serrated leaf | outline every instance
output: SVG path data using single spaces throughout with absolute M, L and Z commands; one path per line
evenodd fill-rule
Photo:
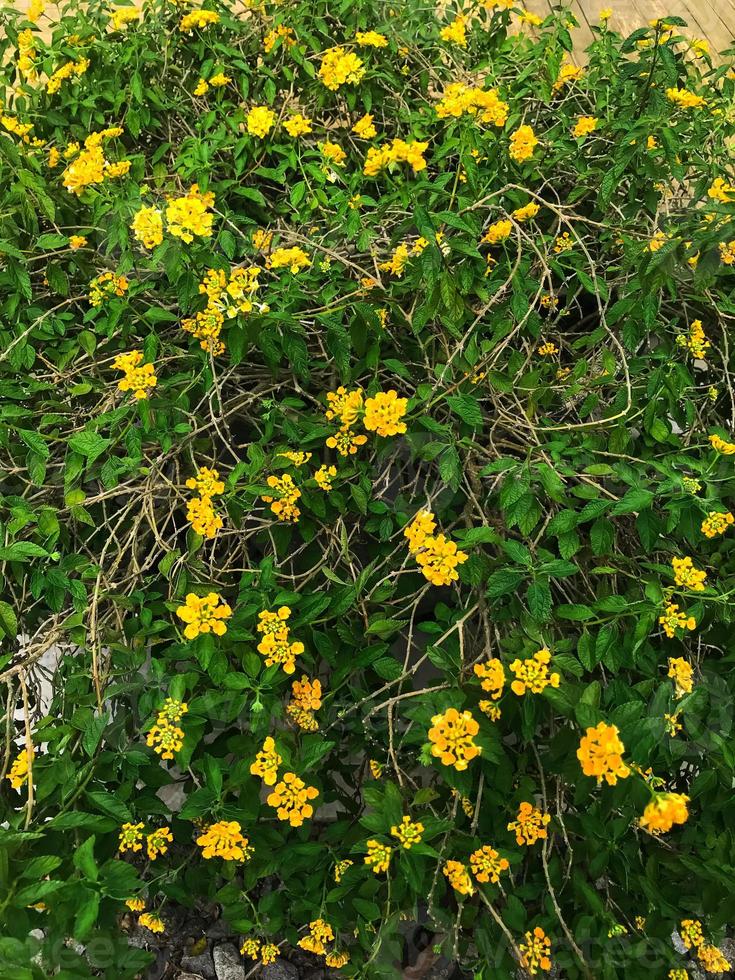
M 487 594 L 491 597 L 499 597 L 514 592 L 521 583 L 526 577 L 526 573 L 522 571 L 511 569 L 502 569 L 493 573 L 488 580 L 487 589 Z
M 655 496 L 653 492 L 643 489 L 631 489 L 612 508 L 611 513 L 616 516 L 638 512 L 650 506 L 651 503 Z
M 551 591 L 547 582 L 538 581 L 530 584 L 526 593 L 526 599 L 530 614 L 536 622 L 542 623 L 547 621 L 550 617 L 553 605 Z
M 467 394 L 460 394 L 447 397 L 447 403 L 452 411 L 457 415 L 465 422 L 475 428 L 481 428 L 484 422 L 484 415 L 477 399 Z
M 555 610 L 556 617 L 561 619 L 575 621 L 584 621 L 590 619 L 595 618 L 594 610 L 588 606 L 579 604 L 559 605 Z
M 77 911 L 73 927 L 73 937 L 80 941 L 86 939 L 93 926 L 97 920 L 99 910 L 100 898 L 99 894 L 95 892 L 86 891 L 84 897 L 77 907 Z
M 77 868 L 91 881 L 96 881 L 98 876 L 98 869 L 94 857 L 94 852 L 95 836 L 92 835 L 76 848 L 73 854 L 73 864 Z
M 389 681 L 395 680 L 402 675 L 403 671 L 402 665 L 399 661 L 392 657 L 382 657 L 372 663 L 371 668 L 383 679 Z
M 396 632 L 403 628 L 408 622 L 408 620 L 402 620 L 379 618 L 370 623 L 364 632 L 368 635 L 375 635 L 386 636 Z
M 99 433 L 91 431 L 84 431 L 71 437 L 68 442 L 69 447 L 75 452 L 79 453 L 87 458 L 89 464 L 93 463 L 109 447 L 111 440 L 100 435 Z
M 93 716 L 88 723 L 84 731 L 82 738 L 82 744 L 86 753 L 90 756 L 94 755 L 102 736 L 102 734 L 109 720 L 109 716 L 106 713 Z
M 49 557 L 48 551 L 39 545 L 32 542 L 16 542 L 8 546 L 0 549 L 0 561 L 18 561 L 22 562 L 30 560 L 32 558 L 45 557 Z

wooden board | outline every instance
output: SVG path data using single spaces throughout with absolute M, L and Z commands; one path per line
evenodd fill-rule
M 682 32 L 692 38 L 703 38 L 708 41 L 713 54 L 735 46 L 735 0 L 571 0 L 570 7 L 580 25 L 573 33 L 575 44 L 575 60 L 583 60 L 583 51 L 593 39 L 592 25 L 599 25 L 599 10 L 610 6 L 614 11 L 609 25 L 619 33 L 625 36 L 637 28 L 648 24 L 650 20 L 671 15 L 682 17 L 689 24 Z M 555 0 L 526 0 L 525 5 L 519 0 L 519 8 L 523 5 L 532 12 L 543 17 L 561 5 Z M 21 10 L 26 9 L 30 0 L 4 0 L 14 4 Z M 56 5 L 51 1 L 46 8 L 53 17 L 56 13 Z M 39 25 L 43 33 L 48 21 L 42 19 Z
M 708 41 L 713 55 L 735 45 L 735 0 L 573 0 L 569 6 L 581 26 L 573 31 L 575 43 L 575 60 L 583 60 L 583 51 L 593 38 L 592 25 L 599 25 L 599 11 L 607 6 L 613 8 L 613 14 L 609 22 L 611 28 L 624 36 L 658 18 L 669 16 L 678 16 L 687 21 L 687 27 L 682 29 L 682 33 L 693 39 L 703 38 Z M 554 9 L 559 9 L 559 4 L 551 0 L 526 0 L 526 8 L 540 16 L 544 16 Z

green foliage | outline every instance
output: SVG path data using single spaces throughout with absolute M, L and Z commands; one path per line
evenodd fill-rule
M 728 511 L 735 489 L 731 454 L 714 452 L 707 438 L 733 428 L 735 207 L 714 180 L 730 181 L 734 82 L 729 68 L 693 54 L 679 19 L 620 38 L 611 23 L 598 29 L 582 77 L 554 86 L 572 45 L 568 12 L 533 29 L 499 6 L 467 21 L 467 48 L 439 39 L 441 25 L 422 3 L 295 1 L 236 10 L 207 0 L 220 22 L 182 34 L 179 5 L 152 0 L 142 20 L 114 29 L 106 3 L 66 4 L 46 35 L 9 7 L 0 9 L 0 74 L 5 92 L 0 139 L 0 610 L 4 777 L 29 740 L 35 748 L 31 780 L 0 788 L 0 976 L 134 978 L 152 958 L 123 934 L 124 901 L 139 895 L 170 924 L 173 910 L 217 903 L 235 933 L 294 946 L 313 919 L 324 918 L 351 959 L 341 973 L 365 979 L 400 976 L 399 920 L 420 921 L 477 978 L 512 977 L 525 932 L 542 926 L 562 976 L 642 980 L 684 963 L 669 941 L 681 918 L 699 918 L 715 943 L 733 916 L 733 531 L 707 538 L 700 529 L 707 513 Z M 366 442 L 345 458 L 325 444 L 339 426 L 325 417 L 326 394 L 340 387 L 407 398 L 406 432 L 384 437 L 358 423 Z M 199 286 L 208 270 L 261 269 L 252 309 L 222 318 L 219 353 L 181 328 L 206 307 Z M 314 816 L 296 828 L 278 819 L 250 765 L 270 734 L 287 769 L 318 790 Z M 160 243 L 147 250 L 130 229 L 141 207 L 165 210 L 194 185 L 214 196 L 212 233 L 184 241 L 164 225 Z M 451 586 L 430 585 L 409 552 L 402 530 L 422 508 L 467 556 Z M 633 774 L 612 787 L 583 775 L 576 754 L 584 729 L 603 721 L 618 727 Z M 430 753 L 431 719 L 452 707 L 472 712 L 482 753 L 461 772 Z M 305 645 L 293 676 L 263 662 L 258 613 L 286 605 L 292 637 Z M 509 110 L 503 127 L 435 110 L 455 81 L 497 91 Z M 488 843 L 511 863 L 499 882 L 460 896 L 441 871 Z M 212 502 L 224 525 L 209 539 L 187 523 L 188 478 L 213 465 L 226 487 Z M 131 168 L 72 192 L 63 185 L 89 134 L 120 126 L 102 145 L 105 159 Z M 225 634 L 186 639 L 176 609 L 213 591 L 232 607 Z M 200 826 L 237 820 L 254 851 L 247 863 L 202 858 Z M 690 819 L 657 838 L 637 824 L 655 789 L 689 795 Z M 187 702 L 182 749 L 163 762 L 145 738 L 167 697 Z M 511 663 L 547 647 L 560 685 L 520 696 L 510 691 Z M 340 43 L 364 60 L 365 77 L 331 92 L 318 76 L 324 50 Z M 367 149 L 395 139 L 425 143 L 425 168 L 398 163 L 366 176 Z M 299 730 L 285 708 L 301 675 L 322 681 L 317 731 Z M 157 383 L 142 400 L 119 388 L 114 359 L 134 350 L 154 367 Z M 507 827 L 525 800 L 551 813 L 548 840 L 521 849 Z M 121 824 L 171 829 L 168 853 L 117 852 Z M 500 658 L 508 678 L 496 721 L 484 714 L 476 663 Z M 279 521 L 267 502 L 269 477 L 287 474 L 300 490 L 298 522 Z M 687 556 L 708 575 L 704 592 L 675 585 L 670 559 Z M 490 226 L 532 202 L 540 209 L 494 245 L 482 241 Z M 694 690 L 677 699 L 666 660 L 673 655 L 694 665 Z M 90 281 L 108 272 L 127 279 L 130 288 L 90 306 Z M 421 844 L 402 850 L 390 831 L 405 813 L 425 826 Z M 510 158 L 510 133 L 531 125 L 540 143 L 525 163 Z M 368 838 L 394 847 L 388 874 L 374 874 L 364 862 Z M 658 623 L 669 600 L 697 622 L 667 639 Z M 274 248 L 303 248 L 309 264 L 297 272 L 269 265 Z M 247 131 L 252 107 L 270 106 L 278 120 L 264 139 Z M 90 64 L 49 92 L 45 80 L 79 58 Z M 283 122 L 298 112 L 312 119 L 312 134 L 291 138 Z M 707 100 L 699 109 L 674 105 L 666 90 L 685 89 Z M 381 31 L 388 47 L 355 47 L 355 31 Z M 36 79 L 17 60 L 31 29 Z M 379 135 L 361 140 L 351 127 L 369 112 Z M 292 28 L 295 45 L 281 35 L 266 54 L 263 38 L 279 24 Z M 338 470 L 327 492 L 312 477 L 322 463 Z M 221 72 L 231 81 L 194 96 L 198 82 Z M 598 119 L 587 137 L 571 135 L 580 115 Z M 341 145 L 346 161 L 330 165 L 320 145 Z M 708 346 L 697 349 L 692 324 L 700 319 Z M 270 247 L 253 244 L 259 229 L 274 233 Z M 682 730 L 672 737 L 665 716 L 676 714 Z M 312 453 L 300 467 L 281 454 Z M 354 862 L 336 882 L 335 864 Z

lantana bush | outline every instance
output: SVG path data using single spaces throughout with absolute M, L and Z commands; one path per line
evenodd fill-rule
M 733 795 L 735 361 L 735 72 L 674 16 L 620 36 L 612 10 L 602 10 L 586 54 L 576 48 L 574 15 L 563 9 L 542 19 L 509 0 L 435 8 L 415 0 L 289 0 L 246 3 L 149 1 L 140 6 L 33 2 L 0 9 L 0 712 L 0 968 L 14 979 L 144 976 L 157 951 L 181 949 L 177 928 L 219 915 L 254 973 L 289 955 L 352 978 L 398 978 L 415 955 L 411 932 L 475 980 L 532 976 L 683 980 L 693 965 L 715 976 L 730 969 L 720 946 L 735 915 Z

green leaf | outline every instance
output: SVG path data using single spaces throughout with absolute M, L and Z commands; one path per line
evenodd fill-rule
M 298 181 L 292 188 L 289 197 L 290 202 L 293 207 L 298 207 L 306 193 L 306 185 L 305 181 Z
M 105 713 L 100 715 L 96 715 L 92 717 L 85 728 L 82 738 L 82 744 L 86 752 L 89 756 L 93 756 L 101 739 L 102 734 L 108 723 L 110 717 Z
M 579 573 L 580 569 L 575 563 L 564 560 L 553 560 L 543 564 L 539 570 L 555 578 L 565 578 Z
M 302 771 L 306 772 L 315 769 L 330 752 L 334 747 L 336 742 L 324 739 L 321 735 L 303 739 L 304 743 L 300 765 Z
M 18 635 L 18 620 L 15 612 L 12 606 L 3 600 L 0 600 L 0 627 L 7 637 L 14 641 Z
M 389 681 L 395 680 L 403 674 L 403 666 L 398 660 L 392 657 L 382 657 L 372 663 L 371 668 L 383 679 Z
M 0 561 L 16 561 L 25 562 L 32 558 L 45 557 L 49 557 L 49 553 L 42 547 L 32 542 L 27 542 L 16 542 L 6 547 L 0 549 Z
M 73 864 L 77 868 L 91 881 L 96 881 L 98 877 L 98 869 L 94 857 L 94 851 L 95 837 L 93 834 L 75 849 L 73 856 Z
M 581 544 L 580 536 L 576 530 L 572 530 L 558 535 L 557 542 L 559 552 L 562 558 L 566 560 L 570 558 L 579 551 Z
M 133 818 L 132 814 L 126 803 L 121 800 L 113 793 L 107 792 L 100 790 L 94 790 L 92 791 L 87 791 L 85 795 L 92 803 L 95 807 L 105 814 L 113 818 L 121 824 L 127 822 L 131 822 Z
M 577 654 L 579 661 L 587 670 L 591 670 L 597 662 L 595 655 L 595 650 L 592 638 L 588 632 L 582 633 L 577 643 Z
M 586 605 L 572 604 L 561 605 L 556 608 L 555 613 L 557 618 L 574 621 L 584 621 L 595 617 L 595 613 L 593 609 Z
M 240 186 L 234 191 L 239 196 L 245 198 L 255 203 L 263 206 L 267 206 L 266 200 L 262 193 L 253 187 L 247 187 Z
M 527 573 L 522 571 L 511 569 L 502 569 L 493 573 L 488 580 L 487 589 L 487 594 L 491 597 L 500 597 L 516 591 L 517 588 L 526 577 Z
M 594 555 L 601 555 L 610 553 L 613 548 L 615 533 L 613 523 L 607 519 L 599 518 L 591 525 L 590 532 L 590 542 Z
M 168 310 L 158 307 L 150 306 L 143 314 L 145 320 L 151 323 L 169 323 L 176 322 L 180 317 Z
M 111 440 L 100 435 L 99 433 L 91 431 L 84 431 L 70 438 L 68 443 L 70 448 L 74 451 L 86 457 L 90 465 L 96 459 L 105 452 L 111 443 Z
M 448 396 L 446 400 L 451 410 L 465 422 L 475 428 L 481 428 L 484 422 L 484 415 L 477 399 L 467 394 L 457 394 L 459 395 Z
M 653 492 L 643 489 L 630 489 L 613 507 L 611 513 L 616 516 L 638 512 L 650 506 L 651 503 L 655 496 Z
M 17 891 L 14 896 L 14 903 L 21 907 L 27 907 L 40 901 L 51 895 L 64 889 L 65 882 L 56 880 L 41 880 L 22 888 Z
M 531 568 L 533 561 L 531 553 L 527 547 L 521 543 L 514 540 L 510 539 L 503 542 L 502 546 L 504 550 L 515 563 Z
M 46 441 L 41 435 L 35 432 L 28 430 L 16 428 L 17 434 L 29 449 L 44 459 L 48 459 L 50 455 L 50 450 Z
M 461 479 L 462 471 L 459 455 L 454 447 L 448 447 L 442 454 L 439 460 L 439 473 L 443 481 L 451 487 L 454 488 L 458 487 Z
M 356 897 L 352 899 L 352 904 L 361 917 L 367 921 L 375 921 L 381 917 L 381 911 L 378 905 L 371 901 Z
M 21 260 L 25 260 L 24 254 L 15 246 L 4 240 L 0 240 L 0 253 L 11 256 L 14 258 Z
M 526 593 L 526 599 L 530 614 L 536 622 L 542 623 L 547 621 L 550 617 L 553 605 L 551 591 L 548 583 L 541 581 L 537 581 L 530 584 Z
M 73 936 L 78 940 L 83 941 L 88 935 L 97 920 L 100 902 L 100 897 L 98 893 L 85 890 L 84 896 L 77 906 L 77 911 L 73 927 Z
M 234 257 L 236 249 L 236 238 L 230 230 L 225 228 L 220 231 L 219 236 L 219 243 L 225 255 L 230 259 Z
M 62 864 L 62 857 L 54 855 L 45 855 L 33 858 L 25 863 L 20 875 L 21 878 L 41 879 L 47 876 Z
M 408 623 L 408 620 L 400 620 L 381 618 L 371 621 L 365 631 L 366 635 L 371 635 L 376 634 L 382 636 L 387 636 L 399 631 Z
M 64 247 L 68 246 L 69 240 L 68 236 L 56 233 L 47 233 L 42 235 L 37 239 L 36 244 L 37 249 L 42 251 L 44 250 Z
M 497 543 L 501 540 L 498 532 L 489 527 L 478 527 L 460 531 L 455 531 L 454 536 L 463 547 L 471 547 L 482 544 Z

